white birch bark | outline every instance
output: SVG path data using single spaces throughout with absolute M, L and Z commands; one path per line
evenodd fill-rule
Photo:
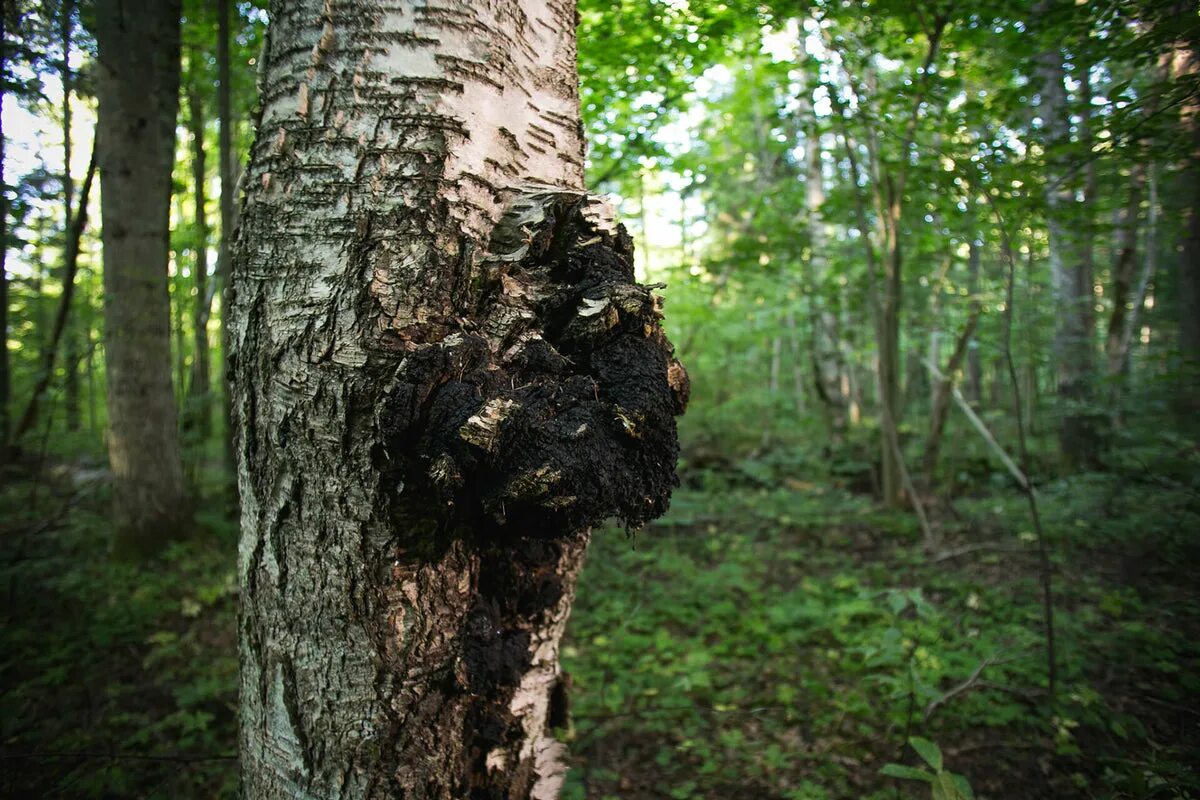
M 629 239 L 583 191 L 583 144 L 578 110 L 573 3 L 566 1 L 276 0 L 262 72 L 262 110 L 233 261 L 231 345 L 243 534 L 240 545 L 243 793 L 248 798 L 554 798 L 566 770 L 551 728 L 563 714 L 558 649 L 588 537 L 585 525 L 613 512 L 636 521 L 663 510 L 673 474 L 675 425 L 659 401 L 682 403 L 686 382 L 657 324 L 658 308 L 647 290 L 633 285 Z M 597 280 L 606 264 L 628 280 Z M 606 366 L 619 361 L 629 369 L 618 378 Z

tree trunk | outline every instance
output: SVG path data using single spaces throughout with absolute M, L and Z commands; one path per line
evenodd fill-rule
M 1060 448 L 1068 467 L 1086 466 L 1093 461 L 1096 449 L 1096 435 L 1090 407 L 1093 359 L 1091 338 L 1094 298 L 1091 274 L 1091 237 L 1089 232 L 1079 230 L 1089 226 L 1083 218 L 1087 203 L 1080 204 L 1075 201 L 1075 187 L 1070 179 L 1070 110 L 1065 90 L 1062 57 L 1056 46 L 1037 55 L 1037 72 L 1041 83 L 1038 109 L 1042 119 L 1047 157 L 1046 181 L 1047 226 L 1049 233 L 1049 253 L 1055 301 L 1057 305 L 1054 351 L 1058 378 Z M 1051 13 L 1060 0 L 1044 0 L 1039 5 L 1039 17 Z
M 1134 282 L 1136 261 L 1138 224 L 1145 173 L 1145 165 L 1138 163 L 1131 168 L 1128 204 L 1116 226 L 1119 238 L 1112 274 L 1112 308 L 1106 333 L 1106 370 L 1108 379 L 1112 385 L 1112 399 L 1115 403 L 1120 397 L 1119 384 L 1126 365 L 1128 340 L 1125 334 L 1127 320 L 1131 314 L 1131 302 L 1134 298 Z M 1114 406 L 1111 411 L 1115 414 L 1120 410 Z
M 67 232 L 63 258 L 62 279 L 62 291 L 47 346 L 41 354 L 38 376 L 28 402 L 13 434 L 13 444 L 19 444 L 23 437 L 31 431 L 36 423 L 41 403 L 53 378 L 60 343 L 69 330 L 68 325 L 74 295 L 82 235 L 87 223 L 87 207 L 96 170 L 96 152 L 93 144 L 93 153 L 81 192 L 78 209 L 67 217 L 73 222 Z
M 208 292 L 208 252 L 209 234 L 206 210 L 207 203 L 206 180 L 206 155 L 204 141 L 204 120 L 203 103 L 197 78 L 188 89 L 189 111 L 189 126 L 192 142 L 192 156 L 193 198 L 195 203 L 194 270 L 195 305 L 192 336 L 193 340 L 193 358 L 189 394 L 188 412 L 194 427 L 198 442 L 206 442 L 211 432 L 210 375 L 210 358 L 207 332 L 210 309 L 210 300 Z M 198 54 L 192 61 L 199 61 Z
M 933 486 L 934 477 L 940 452 L 940 446 L 951 400 L 953 395 L 956 376 L 961 367 L 975 333 L 982 307 L 977 298 L 973 298 L 967 320 L 961 333 L 956 341 L 954 350 L 940 380 L 935 385 L 932 401 L 929 431 L 924 452 L 923 461 L 925 486 L 929 488 Z M 935 362 L 930 358 L 929 365 L 936 367 Z
M 7 92 L 0 91 L 0 467 L 7 462 L 9 454 L 10 422 L 10 365 L 8 349 L 8 325 L 9 283 L 6 268 L 8 244 L 8 228 L 9 208 L 5 169 L 6 146 L 7 140 L 3 128 L 3 107 Z M 7 28 L 9 0 L 0 0 L 0 81 L 7 87 L 8 63 L 8 47 Z
M 592 523 L 614 514 L 635 526 L 666 509 L 677 450 L 673 417 L 686 400 L 686 379 L 661 331 L 657 299 L 633 283 L 632 242 L 601 203 L 582 194 L 583 150 L 575 71 L 574 4 L 564 1 L 428 6 L 415 0 L 382 6 L 366 1 L 276 0 L 262 70 L 262 109 L 232 267 L 231 337 L 241 501 L 241 761 L 245 798 L 554 798 L 563 779 L 562 748 L 550 730 L 565 714 L 558 649 Z
M 966 396 L 971 405 L 978 409 L 982 398 L 982 366 L 978 341 L 974 340 L 968 344 L 967 365 Z M 969 244 L 968 267 L 968 292 L 971 297 L 978 298 L 981 290 L 980 284 L 981 262 L 981 249 L 978 241 L 973 241 Z
M 73 77 L 70 65 L 75 7 L 73 0 L 64 0 L 59 11 L 60 36 L 62 59 L 60 73 L 62 94 L 63 184 L 64 230 L 69 238 L 71 232 L 74 196 L 74 185 L 71 173 L 72 150 L 72 107 Z M 64 410 L 67 430 L 73 432 L 80 429 L 79 365 L 81 358 L 79 351 L 79 336 L 71 327 L 64 332 L 66 348 L 64 363 Z M 65 275 L 63 291 L 67 295 Z M 74 259 L 78 258 L 78 244 Z M 74 274 L 69 280 L 74 281 Z
M 104 295 L 109 424 L 108 445 L 114 476 L 115 553 L 130 556 L 157 550 L 188 518 L 171 379 L 170 314 L 167 280 L 169 211 L 180 67 L 180 0 L 97 0 L 96 37 L 100 51 L 97 76 L 98 114 L 98 154 L 101 178 L 104 267 Z
M 1180 196 L 1185 219 L 1185 224 L 1177 271 L 1179 342 L 1183 360 L 1184 382 L 1179 397 L 1180 411 L 1193 416 L 1200 408 L 1200 102 L 1193 96 L 1181 107 L 1180 118 L 1187 155 L 1183 158 L 1179 175 Z M 1171 74 L 1177 81 L 1195 76 L 1200 69 L 1200 42 L 1185 39 L 1178 42 L 1172 59 Z M 1191 13 L 1185 6 L 1180 6 L 1179 15 Z
M 235 200 L 234 157 L 232 145 L 231 75 L 230 64 L 230 0 L 216 0 L 218 29 L 217 38 L 217 60 L 218 76 L 217 99 L 219 129 L 218 150 L 220 189 L 220 234 L 216 280 L 223 292 L 230 284 L 230 270 L 231 248 L 235 218 Z M 232 393 L 230 381 L 229 298 L 223 295 L 221 302 L 221 346 L 223 365 L 221 370 L 222 408 L 225 423 L 223 439 L 226 467 L 230 476 L 236 476 L 236 462 L 232 408 Z M 231 492 L 236 495 L 236 480 L 231 480 Z

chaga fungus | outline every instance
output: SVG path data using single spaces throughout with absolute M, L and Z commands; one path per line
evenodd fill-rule
M 688 379 L 661 327 L 662 301 L 634 279 L 632 240 L 622 226 L 613 223 L 606 202 L 587 195 L 548 190 L 521 195 L 497 225 L 483 263 L 482 289 L 460 328 L 438 342 L 413 347 L 400 364 L 381 413 L 390 463 L 403 463 L 403 490 L 428 492 L 460 522 L 484 531 L 508 531 L 517 536 L 553 537 L 571 533 L 615 516 L 633 528 L 665 512 L 674 485 L 678 444 L 674 417 L 687 406 Z

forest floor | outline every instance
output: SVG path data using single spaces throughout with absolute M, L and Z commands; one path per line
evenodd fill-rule
M 1036 546 L 1023 497 L 1000 481 L 936 508 L 940 542 L 927 548 L 911 515 L 879 512 L 869 499 L 828 483 L 807 483 L 786 463 L 687 473 L 668 516 L 631 537 L 619 530 L 597 531 L 564 647 L 564 667 L 572 676 L 572 726 L 563 733 L 575 758 L 565 798 L 926 798 L 955 773 L 981 798 L 1200 798 L 1200 581 L 1200 477 L 1194 452 L 1172 454 L 1154 453 L 1154 471 L 1133 455 L 1108 470 L 1042 485 L 1040 495 L 1053 562 L 1058 676 L 1056 699 L 1049 698 Z M 0 642 L 0 797 L 225 797 L 236 790 L 235 529 L 219 508 L 201 514 L 206 534 L 175 545 L 152 570 L 118 566 L 107 560 L 107 491 L 101 473 L 72 467 L 48 483 L 10 482 L 0 490 L 0 575 L 5 617 Z

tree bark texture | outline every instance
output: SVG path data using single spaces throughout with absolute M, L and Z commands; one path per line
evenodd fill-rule
M 674 418 L 686 402 L 687 378 L 661 331 L 659 300 L 633 281 L 632 243 L 604 203 L 583 194 L 583 143 L 578 109 L 573 4 L 567 0 L 452 2 L 274 1 L 262 73 L 262 109 L 232 263 L 231 351 L 241 500 L 241 758 L 244 796 L 251 798 L 554 798 L 563 779 L 562 747 L 551 733 L 566 713 L 558 650 L 592 524 L 614 514 L 634 526 L 666 510 L 677 451 Z
M 170 310 L 167 284 L 169 213 L 180 68 L 180 0 L 97 0 L 96 36 L 99 47 L 97 78 L 99 106 L 97 141 L 102 196 L 105 332 L 109 420 L 108 449 L 114 477 L 115 551 L 130 554 L 154 550 L 183 524 L 186 506 L 175 405 L 171 379 Z

